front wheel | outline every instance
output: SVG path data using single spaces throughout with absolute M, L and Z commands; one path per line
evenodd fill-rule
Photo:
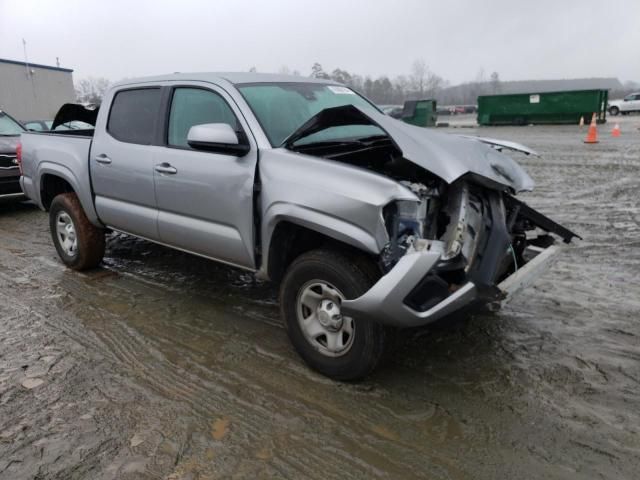
M 281 310 L 290 340 L 299 354 L 311 368 L 333 379 L 344 381 L 360 380 L 373 371 L 378 364 L 385 349 L 387 333 L 384 327 L 365 318 L 354 318 L 342 315 L 340 307 L 343 299 L 354 299 L 366 292 L 375 282 L 370 270 L 337 251 L 321 249 L 308 252 L 297 258 L 288 269 L 281 286 L 280 297 Z
M 619 108 L 615 106 L 614 106 L 609 109 L 609 113 L 613 116 L 617 116 L 620 112 Z
M 102 259 L 105 251 L 105 239 L 104 230 L 93 225 L 87 218 L 75 193 L 64 193 L 56 196 L 53 200 L 49 211 L 51 236 L 58 254 L 65 265 L 76 270 L 84 270 L 96 267 Z

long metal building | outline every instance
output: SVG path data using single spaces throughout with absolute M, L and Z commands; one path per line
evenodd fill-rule
M 59 67 L 36 64 L 4 59 L 0 59 L 0 109 L 21 121 L 32 120 L 52 120 L 61 105 L 75 101 L 75 95 L 72 74 L 73 70 Z

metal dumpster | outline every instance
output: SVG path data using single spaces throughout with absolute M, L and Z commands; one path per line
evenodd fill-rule
M 538 124 L 577 124 L 582 116 L 586 124 L 590 121 L 594 112 L 598 123 L 605 123 L 607 110 L 608 90 L 577 90 L 571 91 L 499 95 L 483 95 L 478 97 L 478 113 L 477 120 L 480 125 L 515 125 Z
M 437 118 L 436 106 L 436 100 L 432 99 L 424 99 L 422 100 L 411 100 L 405 101 L 403 110 L 399 118 L 406 123 L 422 127 L 426 127 L 435 126 Z

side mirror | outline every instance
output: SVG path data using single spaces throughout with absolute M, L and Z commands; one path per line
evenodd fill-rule
M 187 143 L 194 149 L 238 156 L 244 156 L 249 152 L 250 148 L 247 142 L 240 142 L 236 133 L 231 126 L 225 123 L 212 123 L 208 124 L 195 125 L 190 128 L 187 137 Z

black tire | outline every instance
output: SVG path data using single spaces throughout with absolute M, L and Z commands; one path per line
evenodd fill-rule
M 49 220 L 52 239 L 59 256 L 66 266 L 79 271 L 94 268 L 99 265 L 104 255 L 105 249 L 105 237 L 104 230 L 93 225 L 87 218 L 75 193 L 58 194 L 53 200 L 49 212 Z M 71 219 L 75 232 L 77 244 L 73 254 L 68 253 L 63 246 L 57 231 L 57 224 L 61 213 L 66 215 Z
M 613 116 L 617 116 L 620 112 L 619 108 L 615 106 L 614 106 L 609 109 L 609 113 Z
M 353 338 L 347 351 L 339 356 L 329 356 L 321 351 L 305 337 L 298 319 L 298 297 L 306 285 L 315 280 L 325 282 L 336 288 L 347 299 L 357 298 L 369 289 L 375 281 L 373 273 L 375 268 L 365 268 L 362 261 L 333 250 L 319 249 L 302 254 L 289 267 L 280 288 L 280 307 L 290 340 L 298 353 L 311 368 L 333 379 L 343 381 L 355 381 L 364 378 L 376 368 L 384 352 L 387 341 L 387 328 L 365 318 L 353 318 Z

